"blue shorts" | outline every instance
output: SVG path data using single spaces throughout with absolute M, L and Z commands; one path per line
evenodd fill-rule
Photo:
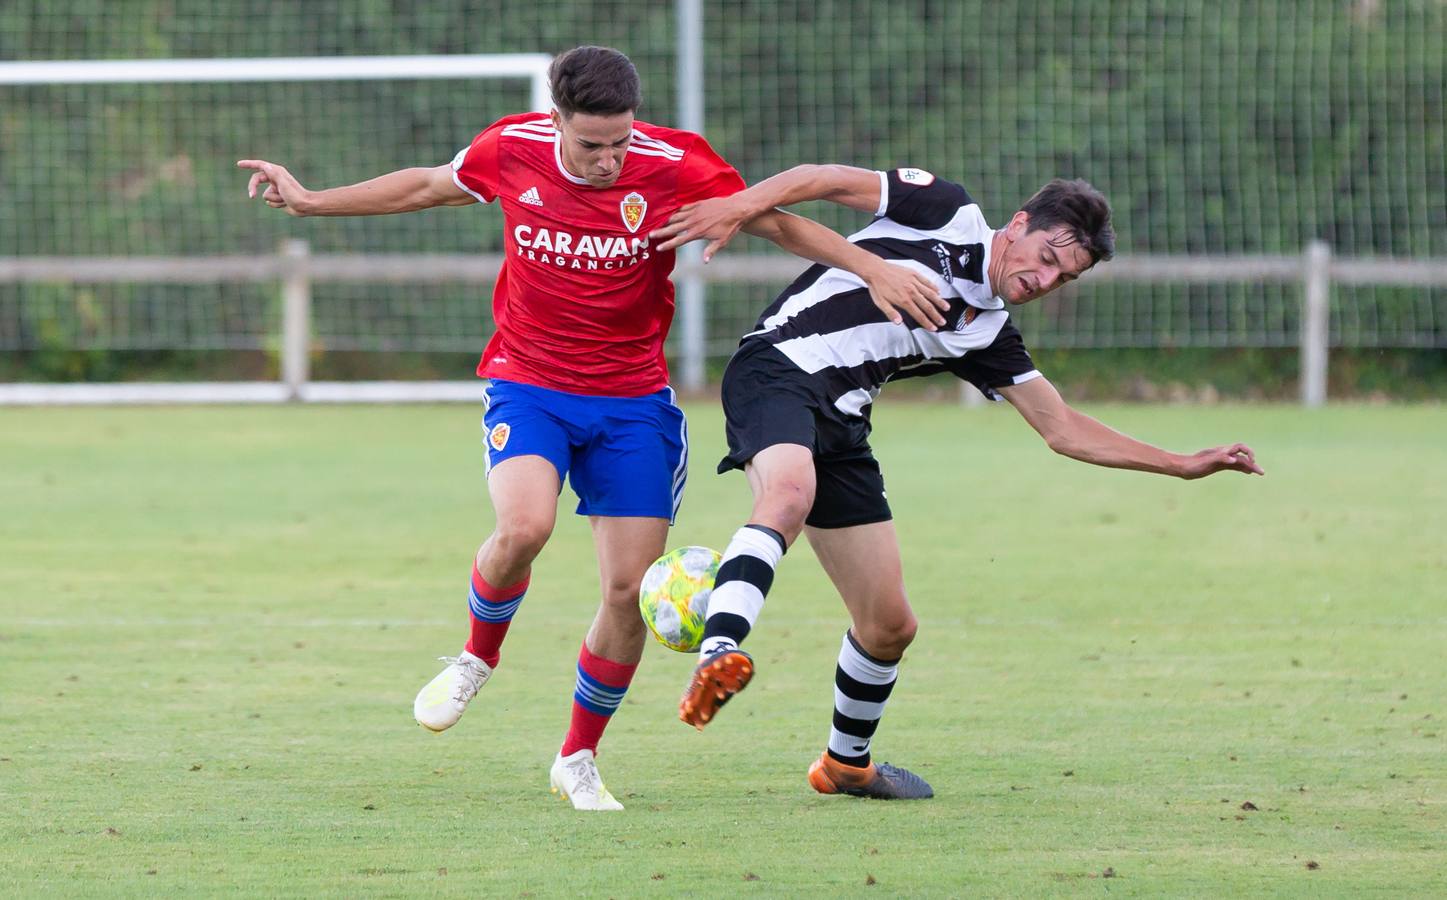
M 667 518 L 671 523 L 677 515 L 687 475 L 687 424 L 671 387 L 643 397 L 625 398 L 573 394 L 494 378 L 487 389 L 483 422 L 487 470 L 514 456 L 535 455 L 547 459 L 557 470 L 560 482 L 567 480 L 579 498 L 578 515 Z

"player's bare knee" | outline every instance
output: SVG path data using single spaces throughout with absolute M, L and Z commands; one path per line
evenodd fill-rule
M 791 541 L 801 532 L 814 501 L 814 485 L 792 480 L 783 480 L 771 484 L 755 505 L 750 521 L 767 525 L 779 531 Z
M 913 641 L 918 629 L 918 623 L 914 614 L 906 609 L 900 613 L 872 619 L 863 623 L 856 623 L 853 627 L 856 638 L 870 655 L 883 659 L 898 659 Z
M 913 642 L 918 630 L 918 621 L 912 612 L 906 612 L 893 626 L 893 638 L 901 653 Z
M 638 618 L 637 613 L 641 578 L 636 576 L 632 577 L 619 576 L 606 578 L 603 583 L 603 601 L 609 608 L 624 610 L 634 618 Z
M 498 521 L 493 534 L 489 540 L 490 552 L 510 564 L 525 565 L 532 562 L 541 551 L 550 537 L 553 524 L 549 518 L 529 516 L 516 516 Z

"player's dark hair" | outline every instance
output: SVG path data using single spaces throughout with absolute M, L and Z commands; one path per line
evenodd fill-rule
M 549 80 L 553 102 L 558 111 L 567 118 L 578 112 L 595 115 L 612 115 L 636 111 L 641 104 L 641 83 L 636 69 L 628 57 L 616 49 L 589 45 L 575 48 L 557 56 L 550 65 Z
M 1111 209 L 1104 195 L 1084 180 L 1055 179 L 1045 185 L 1020 208 L 1029 216 L 1027 232 L 1064 226 L 1069 231 L 1069 237 L 1051 241 L 1052 245 L 1064 246 L 1070 243 L 1077 243 L 1091 256 L 1092 264 L 1112 259 L 1115 251 L 1115 234 L 1110 221 Z

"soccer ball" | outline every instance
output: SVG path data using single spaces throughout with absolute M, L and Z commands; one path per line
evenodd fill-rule
M 657 560 L 646 570 L 641 584 L 639 601 L 642 618 L 656 639 L 667 647 L 680 652 L 696 652 L 703 636 L 708 600 L 715 582 L 721 558 L 718 552 L 705 547 L 689 546 L 673 550 Z

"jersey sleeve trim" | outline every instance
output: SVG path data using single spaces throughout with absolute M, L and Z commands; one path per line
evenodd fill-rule
M 1005 397 L 999 393 L 998 388 L 1021 384 L 1043 377 L 1037 369 L 1011 377 L 1009 384 L 982 384 L 978 382 L 972 382 L 985 396 L 989 400 L 993 402 L 1005 402 Z
M 879 203 L 874 215 L 877 217 L 884 217 L 887 211 L 889 200 L 889 181 L 888 174 L 883 171 L 875 171 L 880 180 L 880 188 Z
M 886 173 L 888 188 L 884 216 L 901 225 L 919 230 L 932 231 L 943 228 L 963 209 L 974 205 L 974 201 L 961 185 L 935 176 L 921 169 L 901 168 Z
M 628 152 L 634 152 L 642 154 L 662 157 L 674 162 L 680 162 L 685 155 L 686 151 L 659 139 L 650 136 L 635 128 L 632 133 L 632 140 L 628 148 Z
M 461 189 L 482 203 L 489 203 L 488 199 L 476 191 L 468 187 L 461 179 L 458 172 L 462 165 L 469 148 L 462 148 L 455 156 L 451 164 L 452 174 L 452 178 L 455 184 Z

